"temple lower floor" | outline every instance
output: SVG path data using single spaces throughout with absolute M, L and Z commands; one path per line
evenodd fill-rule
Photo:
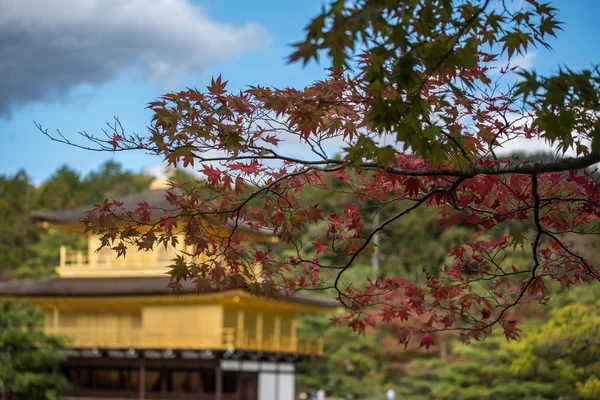
M 294 400 L 294 364 L 290 362 L 212 359 L 214 360 L 167 358 L 154 359 L 141 357 L 129 358 L 87 357 L 67 357 L 62 367 L 63 373 L 71 383 L 71 389 L 62 396 L 64 400 L 83 399 L 166 399 L 231 400 Z

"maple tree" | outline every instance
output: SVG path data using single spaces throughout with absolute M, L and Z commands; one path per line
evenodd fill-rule
M 332 61 L 328 76 L 303 89 L 253 86 L 239 92 L 230 91 L 223 77 L 214 78 L 205 91 L 193 89 L 167 94 L 149 104 L 153 116 L 148 135 L 128 134 L 118 122 L 104 137 L 82 133 L 102 151 L 147 150 L 163 158 L 168 166 L 193 168 L 204 176 L 192 185 L 173 185 L 167 196 L 172 206 L 156 221 L 152 219 L 153 207 L 145 202 L 127 211 L 118 200 L 107 200 L 91 209 L 85 222 L 88 231 L 102 236 L 102 243 L 125 257 L 128 246 L 147 252 L 158 245 L 174 245 L 181 234 L 191 250 L 177 259 L 171 270 L 175 290 L 183 279 L 192 280 L 200 291 L 244 287 L 263 295 L 309 290 L 331 290 L 348 312 L 332 320 L 362 332 L 381 323 L 401 323 L 397 338 L 405 345 L 415 336 L 426 349 L 433 345 L 436 330 L 457 330 L 465 342 L 483 339 L 496 327 L 501 327 L 507 339 L 517 339 L 520 332 L 512 311 L 519 303 L 549 301 L 548 282 L 554 280 L 566 286 L 598 279 L 600 271 L 576 249 L 570 238 L 599 232 L 600 188 L 588 168 L 600 161 L 600 75 L 597 68 L 578 72 L 563 68 L 556 75 L 544 76 L 510 65 L 515 56 L 525 54 L 531 46 L 549 47 L 547 40 L 561 29 L 553 6 L 528 0 L 521 5 L 486 0 L 335 0 L 307 25 L 305 39 L 295 45 L 290 62 L 304 62 L 325 57 Z M 400 276 L 360 280 L 346 278 L 357 260 L 375 251 L 374 238 L 396 221 L 423 207 L 435 208 L 443 226 L 468 225 L 478 229 L 474 238 L 448 251 L 451 259 L 441 271 L 426 271 L 426 283 L 419 284 Z M 549 162 L 499 156 L 507 142 L 544 139 L 555 147 L 559 156 Z M 257 243 L 243 226 L 256 231 L 269 231 L 295 252 L 281 259 Z M 307 186 L 322 191 L 322 197 L 343 195 L 349 198 L 344 209 L 328 212 L 302 195 Z M 307 241 L 301 237 L 311 224 L 326 225 L 326 231 Z M 527 249 L 528 262 L 512 265 L 507 254 Z M 371 216 L 389 208 L 397 211 L 380 221 Z M 86 148 L 62 136 L 53 139 Z M 510 226 L 508 232 L 495 233 L 501 226 Z

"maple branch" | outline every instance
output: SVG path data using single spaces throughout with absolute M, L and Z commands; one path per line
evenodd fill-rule
M 533 267 L 527 271 L 518 271 L 521 272 L 530 272 L 531 276 L 524 285 L 520 291 L 518 296 L 513 302 L 503 307 L 500 312 L 494 320 L 484 325 L 480 330 L 485 330 L 499 323 L 506 312 L 517 305 L 521 302 L 531 284 L 538 278 L 536 272 L 540 265 L 538 250 L 541 238 L 545 232 L 541 224 L 539 211 L 541 202 L 538 190 L 538 178 L 537 174 L 532 174 L 532 186 L 531 191 L 534 202 L 533 208 L 534 214 L 534 223 L 536 227 L 536 234 L 532 248 L 532 254 L 534 261 Z
M 534 265 L 531 271 L 531 278 L 526 285 L 522 292 L 523 294 L 536 277 L 536 271 L 540 264 L 539 260 L 538 249 L 540 241 L 542 236 L 545 232 L 541 224 L 540 217 L 540 198 L 538 188 L 538 175 L 533 173 L 532 178 L 532 186 L 531 191 L 534 202 L 533 212 L 534 214 L 534 223 L 536 227 L 537 232 L 534 241 L 533 250 Z
M 107 121 L 106 126 L 115 134 L 122 135 L 122 140 L 130 144 L 127 146 L 120 145 L 115 147 L 110 144 L 110 137 L 107 129 L 103 128 L 103 132 L 109 139 L 103 139 L 83 131 L 78 132 L 79 135 L 99 146 L 97 147 L 86 146 L 73 142 L 63 135 L 61 131 L 57 129 L 57 133 L 61 138 L 52 135 L 39 123 L 34 121 L 34 125 L 40 132 L 53 141 L 84 150 L 99 152 L 118 152 L 136 150 L 143 150 L 149 152 L 153 155 L 158 154 L 158 149 L 143 143 L 143 138 L 135 133 L 126 137 L 124 128 L 119 119 L 115 117 L 115 125 L 111 126 Z
M 401 217 L 416 209 L 427 201 L 431 197 L 435 194 L 440 193 L 451 193 L 457 188 L 464 179 L 463 178 L 459 178 L 454 181 L 450 187 L 446 188 L 438 188 L 431 191 L 424 196 L 413 205 L 400 212 L 384 221 L 376 227 L 368 234 L 363 243 L 352 255 L 345 265 L 339 268 L 340 270 L 337 275 L 333 285 L 334 288 L 340 293 L 338 285 L 342 275 L 348 268 L 350 268 L 354 261 L 358 256 L 368 245 L 374 236 L 385 227 Z M 342 301 L 340 297 L 340 301 Z
M 384 167 L 372 161 L 358 163 L 357 168 L 384 171 L 388 173 L 406 176 L 441 176 L 470 178 L 480 175 L 524 174 L 528 175 L 552 172 L 561 172 L 584 169 L 600 162 L 600 153 L 592 153 L 585 156 L 548 161 L 540 161 L 528 164 L 485 166 L 477 165 L 465 170 L 456 170 L 435 169 L 427 170 L 405 169 L 393 167 Z M 277 160 L 290 162 L 308 166 L 323 166 L 320 170 L 324 172 L 333 172 L 332 166 L 346 166 L 348 161 L 334 159 L 312 160 L 305 160 L 276 153 L 273 149 L 259 148 L 272 154 L 271 156 L 265 155 L 249 155 L 236 157 L 236 160 Z M 202 161 L 207 162 L 231 161 L 231 157 L 196 157 Z
M 566 246 L 564 244 L 557 236 L 552 233 L 548 232 L 546 232 L 546 234 L 556 241 L 561 247 L 562 249 L 570 255 L 578 259 L 580 262 L 586 269 L 591 276 L 600 281 L 600 275 L 596 274 L 592 269 L 592 268 L 589 264 L 584 258 L 577 254 L 573 252 Z
M 366 162 L 361 164 L 360 167 L 366 169 L 375 169 L 382 170 L 389 173 L 407 176 L 450 176 L 466 178 L 470 178 L 480 175 L 527 174 L 525 175 L 541 174 L 551 172 L 561 172 L 584 169 L 596 163 L 600 162 L 600 153 L 592 153 L 588 155 L 575 158 L 566 158 L 558 160 L 548 161 L 544 161 L 528 164 L 508 165 L 486 166 L 475 166 L 467 170 L 445 170 L 441 169 L 429 170 L 410 170 L 390 167 L 386 168 L 380 166 L 373 162 Z

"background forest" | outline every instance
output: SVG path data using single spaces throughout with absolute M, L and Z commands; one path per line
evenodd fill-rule
M 328 319 L 321 316 L 306 316 L 301 321 L 299 335 L 325 338 L 325 356 L 300 366 L 297 384 L 298 391 L 323 389 L 329 397 L 362 399 L 383 398 L 386 390 L 394 388 L 398 399 L 555 399 L 600 399 L 600 304 L 597 297 L 599 286 L 595 284 L 560 292 L 543 306 L 537 304 L 521 309 L 518 318 L 526 321 L 520 341 L 508 343 L 502 335 L 466 346 L 455 339 L 455 335 L 437 334 L 434 338 L 436 346 L 427 350 L 399 345 L 393 327 L 382 327 L 359 335 L 346 328 L 335 328 Z M 24 278 L 36 279 L 53 276 L 61 244 L 74 249 L 85 249 L 85 241 L 78 237 L 48 231 L 31 216 L 35 211 L 71 208 L 146 190 L 154 178 L 150 175 L 125 171 L 116 162 L 108 162 L 84 178 L 68 167 L 63 167 L 39 186 L 34 186 L 24 171 L 12 176 L 0 176 L 0 263 L 1 279 Z M 475 236 L 473 227 L 459 224 L 449 229 L 438 224 L 435 209 L 420 209 L 390 226 L 376 241 L 379 249 L 370 256 L 363 257 L 353 268 L 353 274 L 375 278 L 402 275 L 416 281 L 422 281 L 425 273 L 435 273 L 450 261 L 447 249 Z M 511 246 L 520 250 L 524 233 L 508 223 L 485 235 L 491 236 L 509 233 L 512 239 Z M 339 195 L 322 198 L 319 207 L 330 210 L 343 210 L 346 206 L 344 187 L 339 186 Z M 587 243 L 580 243 L 588 258 L 598 265 L 600 260 L 596 250 L 599 244 L 590 238 Z M 500 260 L 508 266 L 527 261 L 527 254 L 517 252 Z M 395 203 L 378 215 L 369 215 L 370 209 L 361 210 L 367 218 L 384 218 L 403 205 Z M 174 171 L 169 178 L 183 183 L 189 176 L 185 171 Z M 305 235 L 305 242 L 310 242 L 322 226 L 314 225 Z M 316 199 L 322 195 L 317 189 L 309 188 L 304 191 Z M 281 246 L 277 251 L 284 255 L 287 250 Z

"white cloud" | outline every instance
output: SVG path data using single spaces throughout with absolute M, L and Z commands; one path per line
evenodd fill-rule
M 152 176 L 157 180 L 162 180 L 167 179 L 168 175 L 168 171 L 164 164 L 165 163 L 161 164 L 158 164 L 150 166 L 147 166 L 143 171 L 143 172 Z
M 496 149 L 497 154 L 506 155 L 517 152 L 522 153 L 531 154 L 543 152 L 548 153 L 555 153 L 556 147 L 549 144 L 545 139 L 541 138 L 534 138 L 530 139 L 524 138 L 517 138 L 504 143 L 501 147 Z
M 530 51 L 524 54 L 516 56 L 511 59 L 510 62 L 511 67 L 517 67 L 523 69 L 530 69 L 534 66 L 534 62 L 536 57 L 536 52 Z
M 529 139 L 521 135 L 512 137 L 508 141 L 505 137 L 502 146 L 495 149 L 496 153 L 500 155 L 508 155 L 515 152 L 527 154 L 542 153 L 540 152 L 557 154 L 562 157 L 575 157 L 580 156 L 575 149 L 569 147 L 563 156 L 562 150 L 559 151 L 559 142 L 552 143 L 543 137 L 534 137 Z M 534 115 L 529 115 L 524 117 L 518 114 L 511 113 L 507 115 L 507 120 L 512 123 L 519 121 L 516 125 L 531 125 L 533 121 Z M 573 133 L 574 142 L 579 142 L 589 148 L 591 147 L 591 140 L 587 137 Z
M 535 65 L 536 55 L 536 51 L 530 51 L 522 55 L 513 55 L 509 62 L 507 58 L 491 63 L 491 67 L 494 68 L 491 72 L 491 76 L 498 77 L 500 74 L 500 68 L 506 68 L 508 65 L 510 68 L 515 67 L 519 69 L 531 70 Z
M 55 96 L 63 97 L 72 89 L 82 84 L 100 84 L 115 78 L 132 67 L 142 68 L 146 79 L 156 80 L 162 83 L 189 73 L 202 72 L 219 61 L 237 54 L 259 50 L 269 43 L 269 35 L 262 26 L 251 22 L 241 27 L 212 21 L 199 6 L 193 5 L 187 0 L 30 0 L 0 0 L 0 86 L 3 92 L 0 98 L 0 117 L 21 104 L 45 100 Z

